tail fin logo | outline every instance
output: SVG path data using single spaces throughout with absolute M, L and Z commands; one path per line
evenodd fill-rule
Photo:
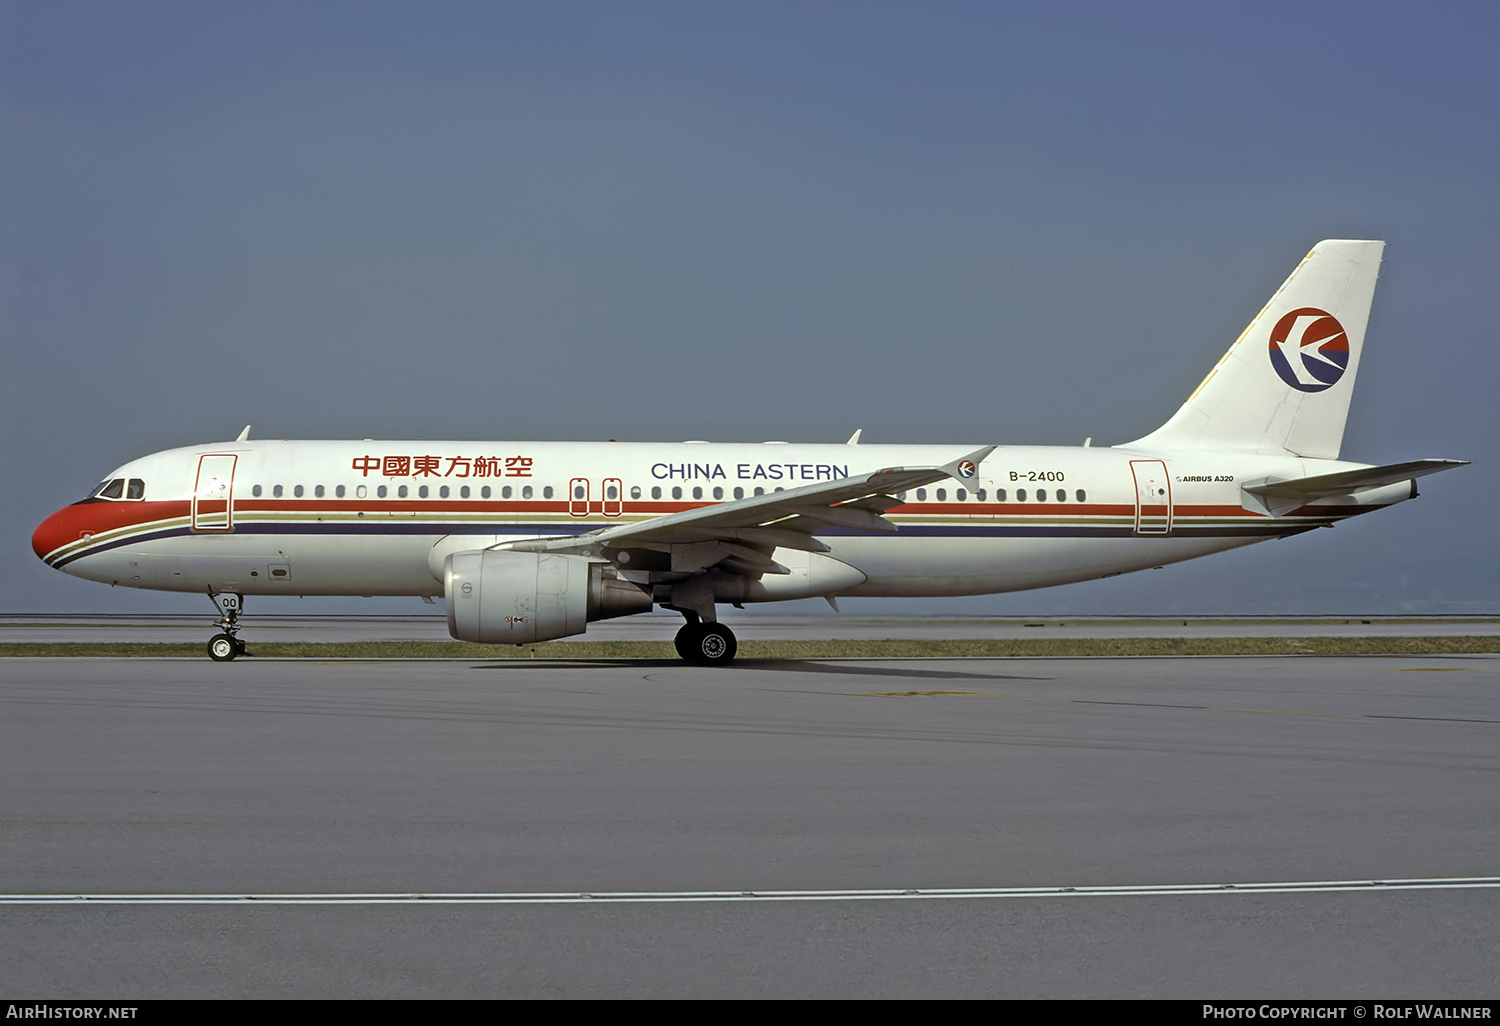
M 1347 370 L 1350 356 L 1348 338 L 1343 327 L 1333 315 L 1316 308 L 1301 308 L 1284 315 L 1271 330 L 1269 342 L 1269 359 L 1276 372 L 1286 384 L 1303 392 L 1320 392 L 1337 383 Z

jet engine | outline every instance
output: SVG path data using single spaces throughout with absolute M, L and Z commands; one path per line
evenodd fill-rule
M 614 568 L 580 556 L 498 550 L 458 552 L 445 558 L 443 579 L 450 635 L 460 640 L 483 643 L 524 644 L 584 633 L 587 622 L 651 611 L 652 597 L 636 586 L 615 576 Z

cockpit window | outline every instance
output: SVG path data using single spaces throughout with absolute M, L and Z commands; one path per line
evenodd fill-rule
M 95 502 L 120 499 L 141 500 L 145 498 L 145 484 L 143 479 L 135 478 L 127 479 L 117 478 L 102 482 L 92 490 L 83 502 Z

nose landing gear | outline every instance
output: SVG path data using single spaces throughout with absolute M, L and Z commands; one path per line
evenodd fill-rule
M 210 592 L 210 597 L 220 614 L 220 619 L 214 622 L 214 626 L 221 627 L 221 633 L 215 634 L 208 643 L 207 650 L 209 657 L 215 661 L 230 661 L 245 653 L 246 649 L 245 643 L 236 637 L 240 628 L 238 620 L 243 608 L 243 599 L 241 595 L 229 593 L 218 595 Z

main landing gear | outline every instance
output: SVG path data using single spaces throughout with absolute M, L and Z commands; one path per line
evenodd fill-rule
M 221 629 L 221 633 L 215 634 L 208 643 L 207 650 L 209 657 L 215 661 L 230 661 L 245 653 L 246 649 L 245 643 L 236 637 L 240 628 L 238 620 L 243 607 L 243 597 L 237 594 L 228 594 L 216 595 L 210 592 L 210 597 L 220 614 L 220 619 L 213 624 Z
M 734 658 L 737 648 L 736 636 L 726 625 L 715 622 L 705 622 L 693 617 L 680 629 L 674 640 L 677 652 L 685 661 L 701 665 L 720 666 L 729 664 Z

